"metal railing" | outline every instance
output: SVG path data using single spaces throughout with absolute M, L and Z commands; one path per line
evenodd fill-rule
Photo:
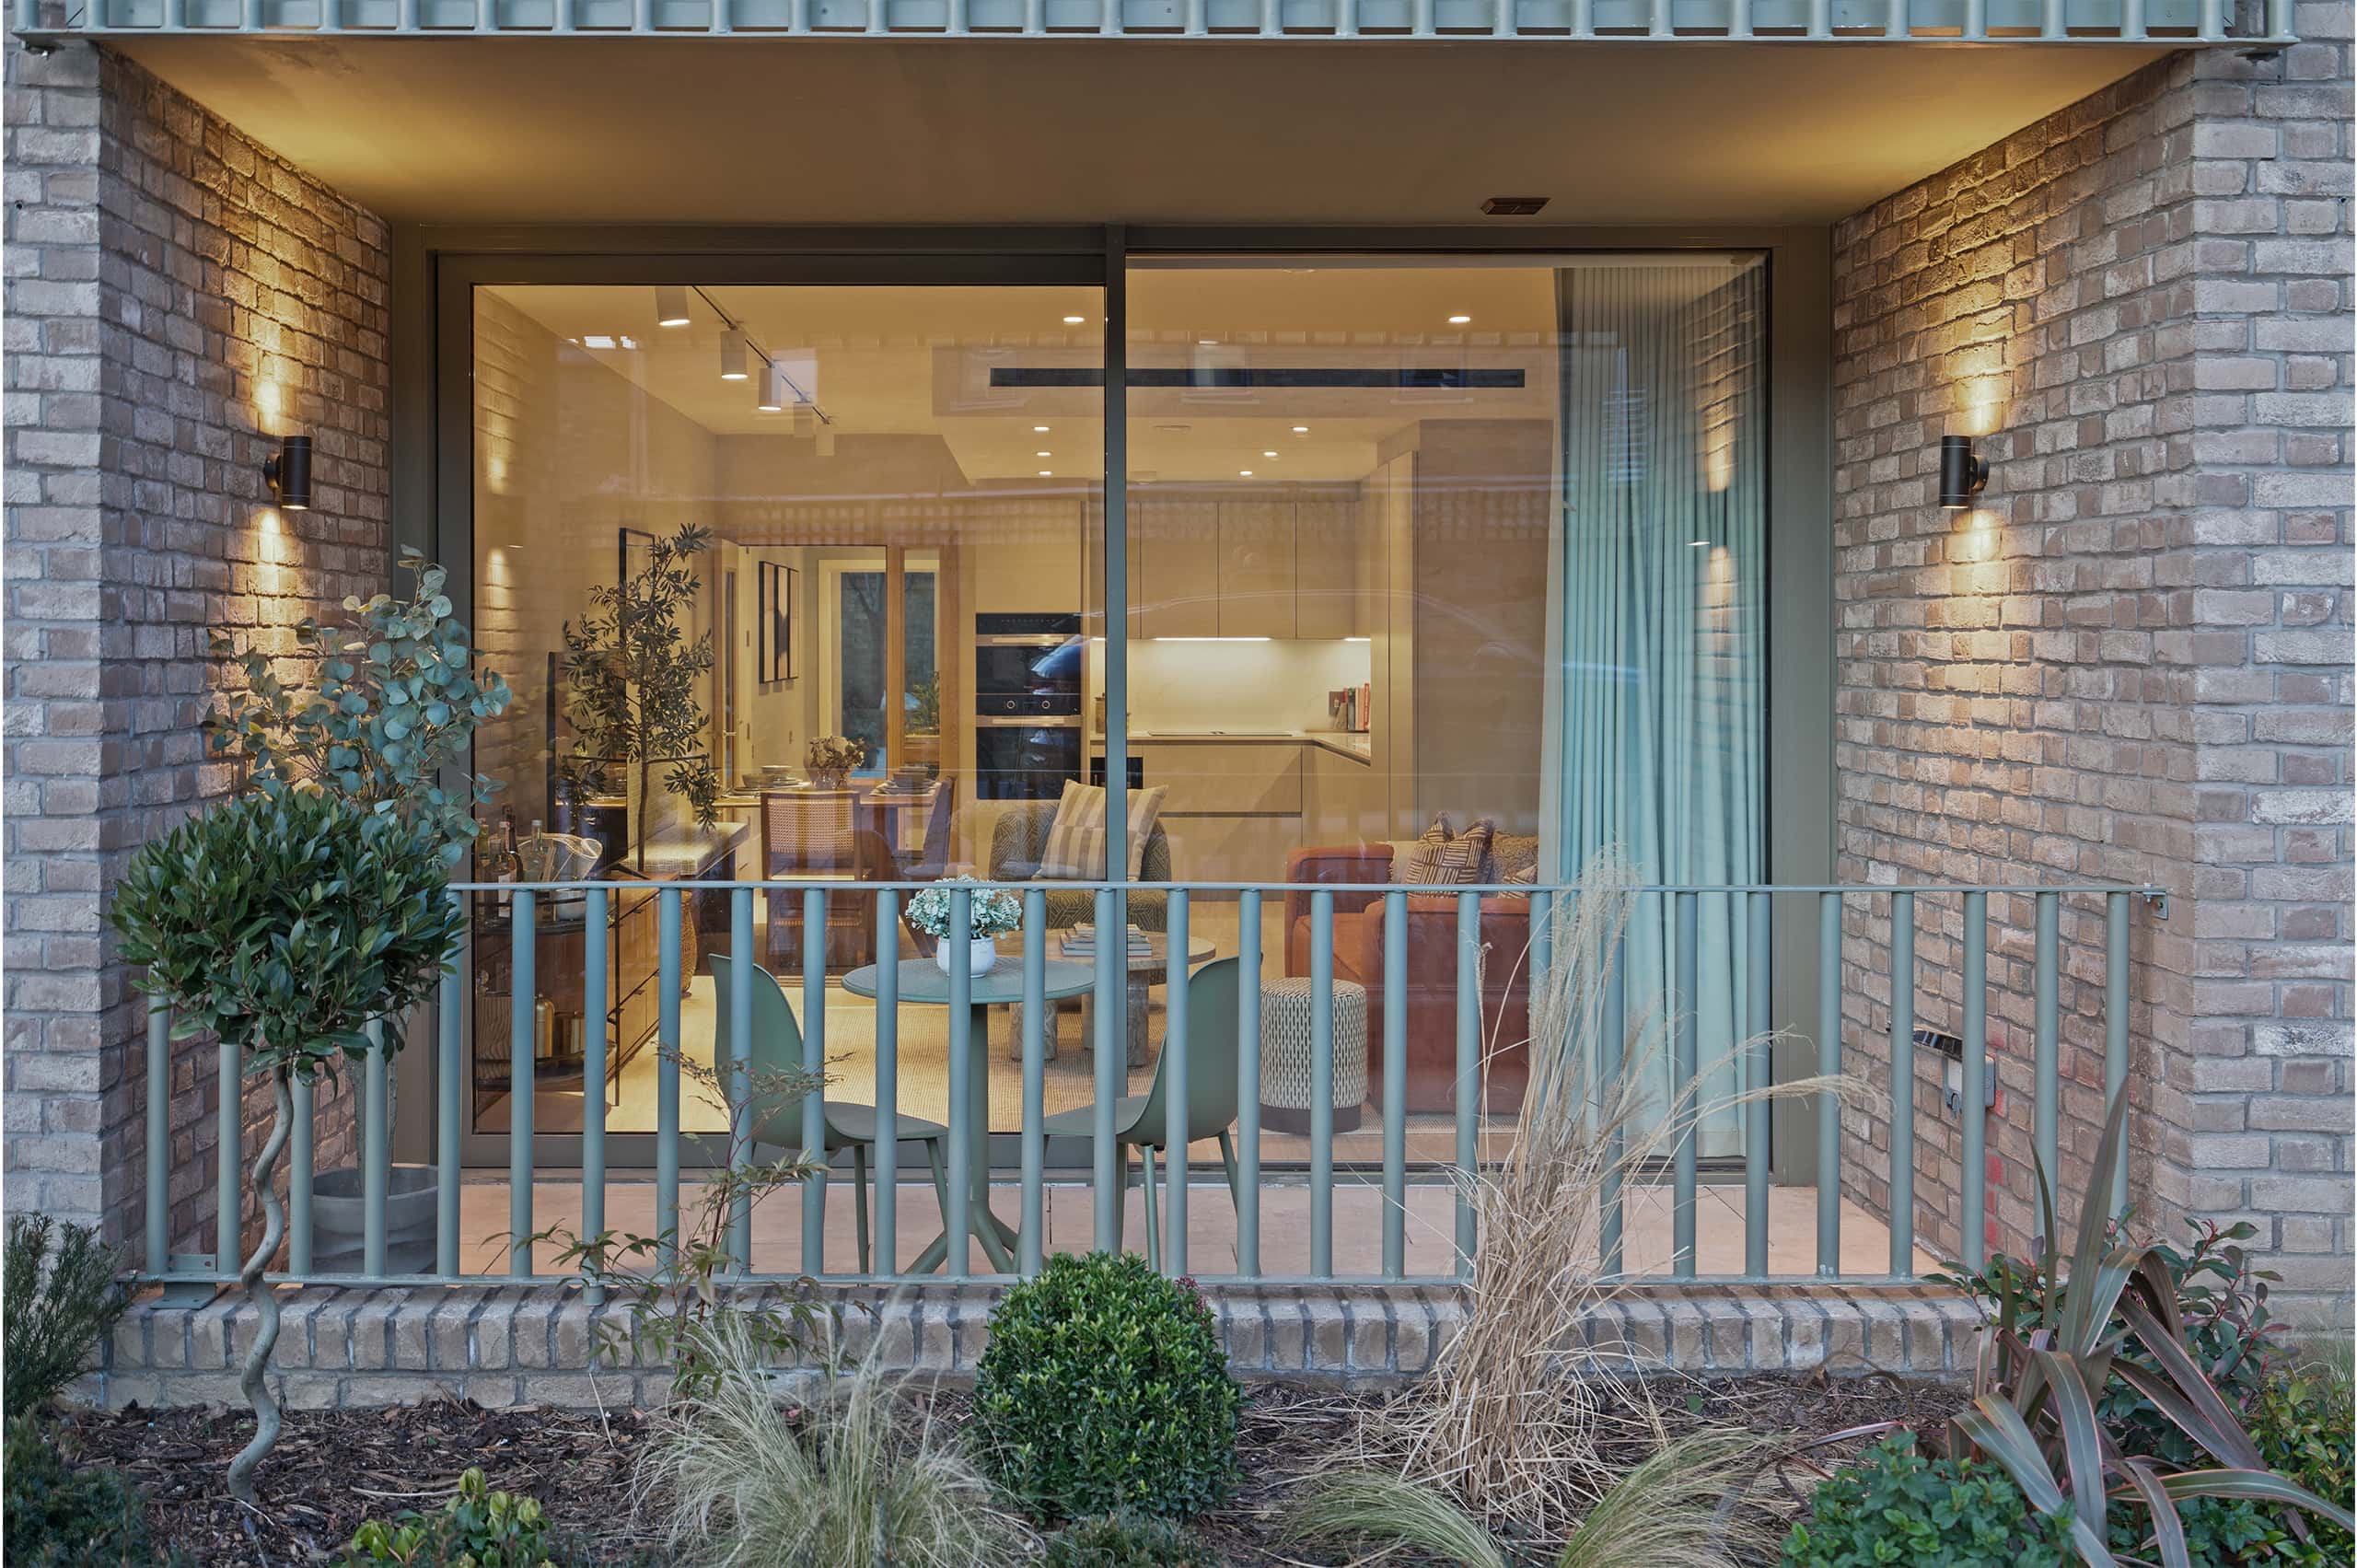
M 738 34 L 801 36 L 940 36 L 1329 39 L 1504 39 L 1583 41 L 1956 41 L 2080 43 L 2287 44 L 2293 41 L 2292 0 L 2270 0 L 2246 10 L 2219 0 L 15 0 L 15 31 L 30 41 L 74 35 L 204 33 L 287 36 L 459 36 L 708 37 Z
M 1341 1279 L 1433 1283 L 1467 1276 L 1478 1244 L 1477 1210 L 1463 1177 L 1482 1160 L 1485 963 L 1514 966 L 1532 990 L 1551 969 L 1555 907 L 1577 889 L 1523 886 L 1414 890 L 1396 885 L 1057 884 L 1091 891 L 1097 931 L 1121 933 L 1130 894 L 1160 896 L 1167 935 L 1165 1147 L 1176 1151 L 1160 1241 L 1163 1268 L 1189 1273 L 1186 1149 L 1205 1133 L 1189 1126 L 1190 938 L 1197 899 L 1213 893 L 1237 901 L 1235 1271 L 1209 1280 L 1333 1280 L 1337 1181 L 1380 1182 L 1379 1272 Z M 2101 907 L 2101 944 L 2079 943 L 2083 977 L 2099 947 L 2103 1087 L 2119 1094 L 2128 1064 L 2131 912 L 2153 889 L 1941 885 L 1905 887 L 1653 887 L 1638 890 L 1633 920 L 1664 934 L 1661 995 L 1631 997 L 1618 956 L 1593 1038 L 1595 1083 L 1614 1082 L 1631 1020 L 1662 1020 L 1671 1104 L 1687 1103 L 1708 1047 L 1722 1048 L 1745 1089 L 1771 1082 L 1775 913 L 1789 901 L 1814 902 L 1818 932 L 1814 1007 L 1817 1071 L 1842 1069 L 1844 909 L 1883 917 L 1888 955 L 1888 1272 L 1844 1275 L 1841 1260 L 1843 1151 L 1838 1098 L 1816 1096 L 1816 1249 L 1803 1268 L 1771 1276 L 1769 1243 L 1770 1105 L 1758 1098 L 1742 1108 L 1743 1261 L 1740 1274 L 1699 1274 L 1696 1222 L 1701 1170 L 1690 1125 L 1677 1138 L 1668 1167 L 1671 1278 L 1907 1278 L 1915 1274 L 1917 989 L 1944 973 L 1917 962 L 1918 900 L 1951 900 L 1959 914 L 1955 997 L 1962 1051 L 1956 1227 L 1961 1261 L 1980 1264 L 1985 1214 L 1990 900 L 2031 912 L 2033 1148 L 2048 1171 L 2058 1169 L 2065 900 Z M 503 898 L 509 905 L 508 1249 L 503 1282 L 577 1277 L 540 1272 L 528 1238 L 535 1230 L 534 1014 L 542 900 L 578 900 L 582 912 L 584 1041 L 579 1234 L 605 1229 L 609 1185 L 605 1013 L 618 896 L 656 901 L 658 1066 L 653 1185 L 657 1234 L 678 1227 L 682 1178 L 680 1080 L 684 900 L 726 897 L 733 955 L 755 952 L 757 897 L 799 899 L 802 1068 L 818 1074 L 828 1062 L 828 900 L 846 897 L 843 884 L 609 881 L 454 886 L 454 899 Z M 359 1143 L 365 1226 L 359 1274 L 318 1273 L 313 1265 L 314 1105 L 304 1088 L 290 1146 L 285 1279 L 330 1283 L 482 1283 L 461 1268 L 461 1136 L 467 1130 L 465 1029 L 471 965 L 444 979 L 435 1013 L 437 1246 L 430 1273 L 388 1272 L 389 1059 L 380 1028 L 360 1077 Z M 1306 1179 L 1309 1224 L 1306 1257 L 1271 1259 L 1264 1246 L 1260 941 L 1263 900 L 1271 893 L 1307 903 L 1312 1031 Z M 1454 1191 L 1445 1268 L 1411 1272 L 1407 1249 L 1409 936 L 1411 918 L 1454 922 L 1454 1068 L 1450 1158 L 1429 1170 Z M 973 1233 L 967 1202 L 941 1204 L 946 1273 L 957 1279 L 1033 1273 L 1042 1265 L 1047 1172 L 1043 1074 L 1048 1021 L 1046 884 L 950 884 L 948 929 L 966 930 L 973 889 L 1000 886 L 1021 899 L 1019 1222 L 1010 1257 Z M 226 1283 L 237 1275 L 244 1191 L 239 1053 L 219 1050 L 216 1248 L 211 1259 L 169 1254 L 171 1020 L 160 1006 L 148 1015 L 145 1276 L 171 1283 Z M 898 1251 L 900 994 L 889 962 L 878 966 L 876 989 L 875 1275 L 828 1265 L 824 1171 L 801 1181 L 801 1244 L 790 1270 L 756 1255 L 749 1213 L 731 1213 L 726 1230 L 734 1269 L 746 1279 L 888 1279 Z M 1338 1173 L 1334 1104 L 1337 899 L 1381 917 L 1381 1032 L 1366 1048 L 1381 1067 L 1379 1163 Z M 1114 1246 L 1130 1177 L 1113 1118 L 1127 1084 L 1127 944 L 1098 941 L 1093 959 L 1095 1101 L 1087 1179 L 1095 1245 Z M 946 973 L 947 1172 L 986 1185 L 989 1127 L 969 1124 L 978 1012 L 964 964 Z M 1698 1040 L 1701 912 L 1708 904 L 1745 951 L 1743 996 L 1728 999 L 1724 1040 Z M 752 965 L 731 966 L 727 1039 L 714 1041 L 735 1133 L 745 1133 L 753 1050 Z M 1486 953 L 1481 921 L 1497 897 L 1527 898 L 1527 952 Z M 864 884 L 886 952 L 896 953 L 902 897 L 924 884 Z M 1604 1191 L 1603 1265 L 1621 1270 L 1627 1194 L 1617 1181 Z M 801 1103 L 801 1146 L 824 1147 L 823 1098 L 809 1093 Z M 968 1272 L 975 1239 L 1001 1261 L 996 1274 Z M 732 1137 L 736 1159 L 750 1160 L 750 1138 Z

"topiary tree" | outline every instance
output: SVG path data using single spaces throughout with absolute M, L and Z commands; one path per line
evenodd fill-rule
M 273 1091 L 273 1123 L 250 1171 L 265 1218 L 262 1237 L 240 1268 L 241 1284 L 257 1309 L 258 1330 L 239 1383 L 258 1419 L 255 1438 L 229 1467 L 232 1495 L 253 1503 L 252 1473 L 277 1436 L 281 1417 L 262 1378 L 279 1331 L 278 1304 L 262 1273 L 284 1235 L 284 1215 L 271 1181 L 291 1127 L 293 1083 L 331 1076 L 341 1061 L 366 1058 L 369 1020 L 404 1011 L 422 998 L 454 959 L 463 918 L 448 894 L 445 842 L 429 823 L 364 810 L 337 794 L 289 789 L 232 799 L 141 848 L 116 889 L 110 913 L 125 961 L 144 969 L 139 987 L 173 1006 L 175 1038 L 207 1031 L 245 1052 L 247 1071 L 269 1076 Z M 399 1049 L 398 1030 L 387 1032 L 387 1050 Z
M 1134 1253 L 1053 1257 L 1039 1275 L 1010 1289 L 992 1315 L 989 1342 L 977 1367 L 974 1426 L 985 1465 L 1002 1486 L 1039 1516 L 1051 1520 L 1129 1510 L 1162 1516 L 1190 1516 L 1221 1500 L 1234 1481 L 1236 1430 L 1242 1397 L 1230 1374 L 1211 1311 L 1191 1281 L 1161 1277 Z

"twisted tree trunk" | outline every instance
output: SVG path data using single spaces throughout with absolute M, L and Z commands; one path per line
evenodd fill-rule
M 281 1431 L 281 1412 L 264 1380 L 280 1330 L 280 1310 L 274 1288 L 264 1282 L 264 1271 L 285 1237 L 285 1214 L 271 1186 L 274 1167 L 289 1137 L 292 1121 L 291 1073 L 284 1065 L 273 1071 L 273 1119 L 271 1130 L 255 1161 L 251 1175 L 266 1221 L 259 1247 L 243 1262 L 240 1283 L 257 1310 L 257 1330 L 241 1371 L 240 1387 L 258 1420 L 255 1436 L 229 1465 L 227 1475 L 230 1495 L 250 1505 L 257 1502 L 252 1478 L 259 1464 L 273 1446 Z

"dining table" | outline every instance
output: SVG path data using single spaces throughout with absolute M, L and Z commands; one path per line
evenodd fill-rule
M 989 1021 L 992 1007 L 1021 1004 L 1024 999 L 1024 965 L 1019 955 L 971 978 L 967 998 L 970 1008 L 965 1116 L 969 1161 L 965 1198 L 968 1231 L 1000 1272 L 1012 1272 L 1020 1234 L 990 1209 L 990 1086 Z M 894 969 L 898 1002 L 946 1007 L 951 1005 L 950 976 L 933 958 L 900 958 Z M 1093 990 L 1094 965 L 1048 958 L 1044 962 L 1043 1002 L 1082 995 Z M 882 966 L 871 963 L 848 971 L 841 981 L 845 993 L 872 1000 L 878 996 Z M 929 1272 L 947 1261 L 947 1234 L 946 1227 L 911 1265 L 914 1272 Z

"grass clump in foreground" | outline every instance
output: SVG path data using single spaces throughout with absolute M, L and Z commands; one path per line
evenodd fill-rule
M 656 1518 L 678 1562 L 711 1568 L 983 1568 L 1020 1557 L 1028 1533 L 996 1505 L 992 1488 L 960 1446 L 905 1406 L 900 1380 L 865 1363 L 834 1378 L 809 1406 L 781 1406 L 757 1344 L 734 1314 L 689 1330 L 714 1377 L 704 1397 L 658 1415 L 634 1481 L 635 1501 Z

